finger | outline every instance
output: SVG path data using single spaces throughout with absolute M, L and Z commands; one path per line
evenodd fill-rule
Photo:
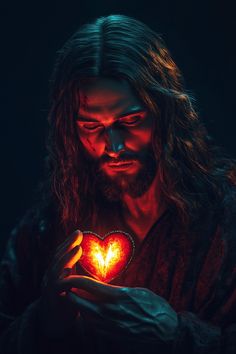
M 44 288 L 48 286 L 46 285 L 57 278 L 61 279 L 66 277 L 70 275 L 72 271 L 72 268 L 76 262 L 80 259 L 82 252 L 81 246 L 77 246 L 74 248 L 62 257 L 60 259 L 54 260 L 52 261 L 43 278 L 42 285 L 43 289 Z
M 82 248 L 79 246 L 75 246 L 76 250 L 78 247 L 78 250 L 72 257 L 65 265 L 64 267 L 67 268 L 71 268 L 78 262 L 81 257 L 82 253 Z
M 122 287 L 111 285 L 106 284 L 89 277 L 83 276 L 68 276 L 64 281 L 66 282 L 64 283 L 68 285 L 68 288 L 72 288 L 72 287 L 85 290 L 86 291 L 101 298 L 119 298 L 122 292 Z
M 71 235 L 74 235 L 73 238 L 74 240 L 74 236 L 76 237 L 71 246 L 72 249 L 74 247 L 80 245 L 83 239 L 83 235 L 82 231 L 78 230 L 77 230 Z
M 80 259 L 82 252 L 82 250 L 80 246 L 76 246 L 67 253 L 65 254 L 58 260 L 54 263 L 53 272 L 56 275 L 60 275 L 64 268 L 72 268 L 76 262 Z
M 54 259 L 58 259 L 59 258 L 76 246 L 81 244 L 83 238 L 83 234 L 80 230 L 76 230 L 70 235 L 68 239 L 67 239 L 61 244 L 60 244 L 55 253 Z

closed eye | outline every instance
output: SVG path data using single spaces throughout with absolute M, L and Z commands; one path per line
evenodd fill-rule
M 85 130 L 93 132 L 94 131 L 96 131 L 104 127 L 103 126 L 103 125 L 93 122 L 89 122 L 77 121 L 77 123 L 79 126 L 81 128 Z
M 117 126 L 121 126 L 132 127 L 138 126 L 145 118 L 147 114 L 147 112 L 140 112 L 137 114 L 135 114 L 118 118 L 113 124 Z M 84 131 L 89 133 L 98 132 L 104 129 L 104 125 L 99 122 L 95 121 L 89 121 L 81 120 L 77 119 L 77 125 Z
M 134 115 L 136 116 L 132 116 L 121 118 L 119 121 L 119 123 L 122 125 L 129 126 L 133 126 L 137 125 L 142 121 L 143 117 L 143 115 Z

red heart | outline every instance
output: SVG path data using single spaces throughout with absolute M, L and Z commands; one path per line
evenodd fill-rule
M 109 282 L 116 277 L 127 267 L 131 260 L 134 252 L 134 242 L 130 235 L 121 231 L 113 231 L 102 237 L 90 231 L 85 231 L 83 234 L 83 239 L 81 243 L 82 255 L 79 261 L 84 270 L 97 279 L 104 282 Z

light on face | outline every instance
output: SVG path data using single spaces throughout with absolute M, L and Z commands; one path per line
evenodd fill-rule
M 149 114 L 127 81 L 101 78 L 97 78 L 82 86 L 79 92 L 80 98 L 80 105 L 77 122 L 79 138 L 86 151 L 94 158 L 99 158 L 108 151 L 116 153 L 122 149 L 137 152 L 141 149 L 145 148 L 150 142 L 151 132 L 152 128 Z

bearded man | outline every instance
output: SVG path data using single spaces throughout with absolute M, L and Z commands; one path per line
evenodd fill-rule
M 0 321 L 1 327 L 1 353 L 207 353 L 233 353 L 236 347 L 236 281 L 235 162 L 225 156 L 212 142 L 192 105 L 192 100 L 184 89 L 181 74 L 159 35 L 139 21 L 123 15 L 111 15 L 82 26 L 66 43 L 59 53 L 52 79 L 51 106 L 49 117 L 50 129 L 48 143 L 48 180 L 44 182 L 41 200 L 12 232 L 1 267 Z M 81 263 L 88 247 L 84 241 L 88 235 L 103 236 L 121 234 L 131 246 L 131 257 L 124 268 L 107 282 L 100 280 Z

